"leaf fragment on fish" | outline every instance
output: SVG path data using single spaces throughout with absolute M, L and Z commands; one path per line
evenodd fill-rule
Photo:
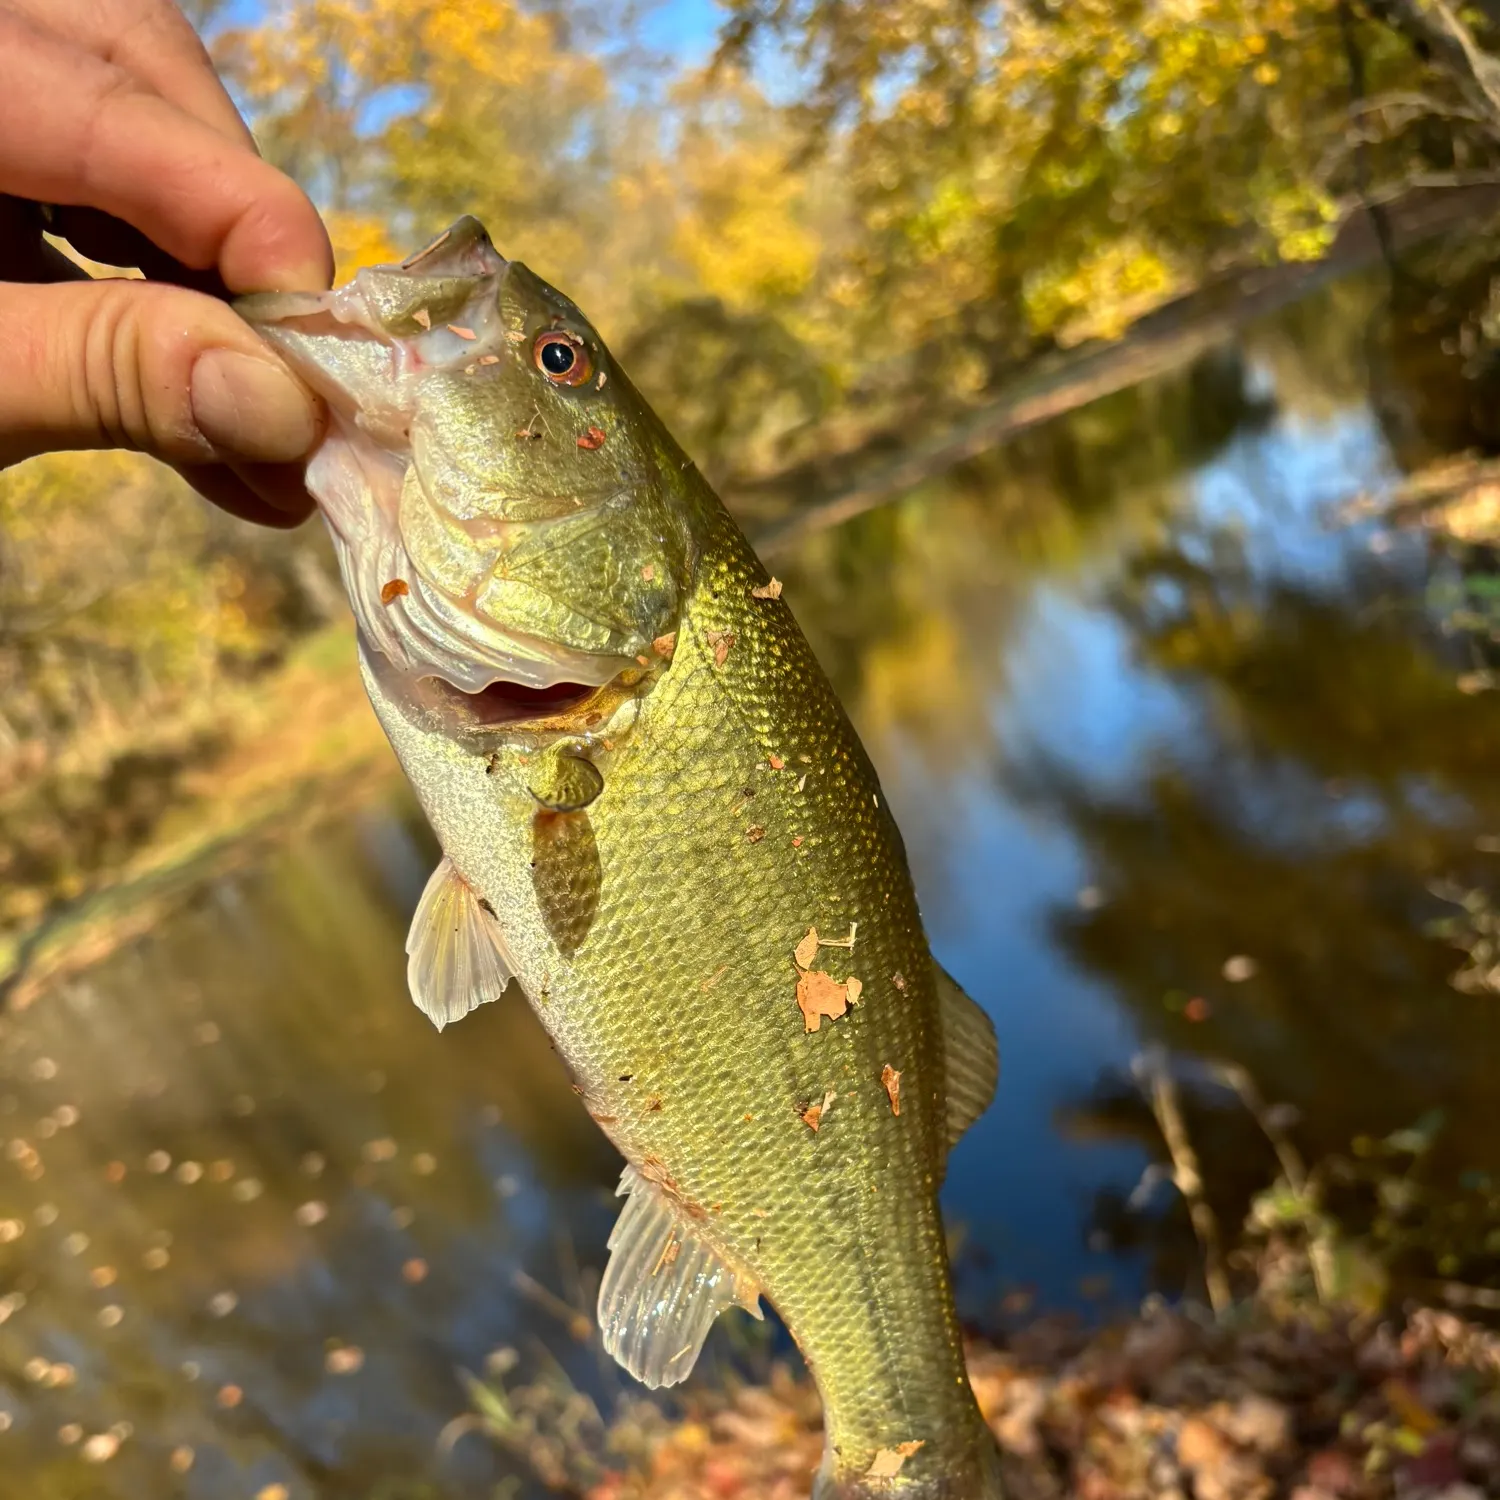
M 867 1472 L 865 1477 L 885 1479 L 897 1477 L 907 1460 L 925 1445 L 925 1440 L 910 1440 L 896 1445 L 892 1448 L 878 1450 Z
M 881 1082 L 888 1096 L 893 1116 L 900 1117 L 900 1082 L 902 1073 L 888 1063 L 883 1066 L 881 1074 Z
M 427 309 L 423 308 L 419 308 L 413 314 L 414 321 L 425 330 L 431 330 L 431 316 Z
M 782 584 L 780 580 L 773 577 L 767 584 L 753 587 L 750 591 L 751 597 L 758 599 L 780 599 L 782 592 Z
M 837 1095 L 835 1091 L 829 1089 L 820 1103 L 811 1104 L 800 1112 L 800 1117 L 810 1130 L 817 1133 L 836 1099 Z
M 746 831 L 746 836 L 749 842 L 754 843 L 759 843 L 765 836 L 766 831 L 764 827 L 759 825 L 750 826 Z
M 822 1018 L 836 1019 L 842 1017 L 848 1009 L 850 1001 L 848 985 L 819 970 L 799 971 L 796 995 L 797 1003 L 803 1015 L 805 1032 L 819 1031 Z
M 654 639 L 652 645 L 657 655 L 669 661 L 675 652 L 676 638 L 676 631 L 666 633 Z
M 863 986 L 862 981 L 853 975 L 849 975 L 845 982 L 845 986 L 848 1003 L 851 1007 L 858 1004 Z
M 706 632 L 706 640 L 712 650 L 716 666 L 722 667 L 725 663 L 731 648 L 735 645 L 737 638 L 734 632 L 710 630 Z
M 848 935 L 843 938 L 835 939 L 819 938 L 819 944 L 823 947 L 835 947 L 846 948 L 852 951 L 855 945 L 857 929 L 857 922 L 851 921 Z
M 805 970 L 810 969 L 816 958 L 819 945 L 818 933 L 815 926 L 810 926 L 805 936 L 799 941 L 794 950 L 794 959 L 799 969 Z
M 578 448 L 588 451 L 595 451 L 602 447 L 606 439 L 606 432 L 597 426 L 591 426 L 576 438 L 576 444 Z
M 640 571 L 640 575 L 643 581 L 650 582 L 654 580 L 655 574 L 655 569 L 654 565 L 649 563 L 641 567 Z
M 475 341 L 477 336 L 474 330 L 467 327 L 451 323 L 447 325 L 448 330 L 466 341 Z
M 405 580 L 397 578 L 390 580 L 383 585 L 380 591 L 380 599 L 382 604 L 391 605 L 397 598 L 409 595 L 409 586 Z

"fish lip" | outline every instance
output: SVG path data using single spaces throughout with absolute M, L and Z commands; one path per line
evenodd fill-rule
M 332 404 L 358 412 L 361 403 L 342 387 L 337 375 L 317 358 L 315 339 L 365 340 L 388 349 L 398 365 L 403 359 L 402 351 L 414 343 L 414 335 L 393 333 L 381 323 L 372 294 L 379 280 L 430 281 L 434 279 L 472 280 L 476 296 L 496 297 L 516 263 L 497 252 L 480 222 L 466 215 L 413 255 L 400 262 L 361 267 L 347 281 L 326 291 L 251 292 L 234 299 L 229 306 L 276 350 L 284 361 L 319 395 Z

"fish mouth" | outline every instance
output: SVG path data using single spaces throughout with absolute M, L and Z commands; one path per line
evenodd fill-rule
M 599 689 L 633 661 L 637 647 L 583 621 L 557 641 L 508 623 L 486 602 L 485 589 L 506 544 L 504 533 L 527 525 L 502 520 L 488 528 L 465 523 L 428 490 L 426 458 L 412 485 L 407 480 L 432 434 L 420 407 L 431 382 L 515 357 L 500 311 L 500 289 L 515 264 L 497 253 L 479 221 L 465 217 L 400 264 L 366 267 L 334 291 L 256 295 L 238 299 L 235 308 L 329 404 L 329 430 L 308 466 L 307 485 L 328 525 L 361 638 L 405 679 L 409 691 L 432 679 L 448 690 L 446 717 L 465 724 L 516 722 Z M 444 536 L 444 565 L 423 534 Z M 442 694 L 421 689 L 429 703 Z
M 479 752 L 488 751 L 507 731 L 534 734 L 588 734 L 612 713 L 622 698 L 633 693 L 641 673 L 626 669 L 604 684 L 561 681 L 540 688 L 508 680 L 496 680 L 475 691 L 465 691 L 436 673 L 403 671 L 361 635 L 358 648 L 372 687 L 408 720 Z
M 535 689 L 519 683 L 498 680 L 476 693 L 465 693 L 439 677 L 427 679 L 436 689 L 439 699 L 450 714 L 469 727 L 483 729 L 514 727 L 534 722 L 577 716 L 601 693 L 601 685 L 561 682 Z

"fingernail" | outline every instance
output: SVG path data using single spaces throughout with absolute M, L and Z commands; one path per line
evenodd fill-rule
M 193 417 L 200 433 L 220 452 L 257 462 L 291 462 L 306 456 L 319 434 L 319 413 L 313 399 L 285 368 L 272 360 L 225 349 L 212 349 L 199 356 L 193 367 L 189 388 Z

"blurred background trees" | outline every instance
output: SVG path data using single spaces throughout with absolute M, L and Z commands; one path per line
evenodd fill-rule
M 191 9 L 269 156 L 295 175 L 326 210 L 344 272 L 419 244 L 461 212 L 479 214 L 503 247 L 580 300 L 701 464 L 730 497 L 831 454 L 834 472 L 871 447 L 892 446 L 981 406 L 1039 356 L 1091 341 L 1123 339 L 1141 313 L 1243 267 L 1320 257 L 1350 208 L 1416 187 L 1489 180 L 1500 166 L 1500 91 L 1490 77 L 1500 15 L 1410 0 L 750 0 L 567 4 L 528 0 L 266 0 L 250 7 L 200 0 Z M 67 752 L 99 763 L 170 724 L 174 712 L 277 663 L 296 639 L 341 611 L 319 528 L 274 538 L 218 518 L 148 463 L 115 455 L 38 460 L 0 480 L 0 796 Z M 687 21 L 718 41 L 695 58 L 673 40 Z

